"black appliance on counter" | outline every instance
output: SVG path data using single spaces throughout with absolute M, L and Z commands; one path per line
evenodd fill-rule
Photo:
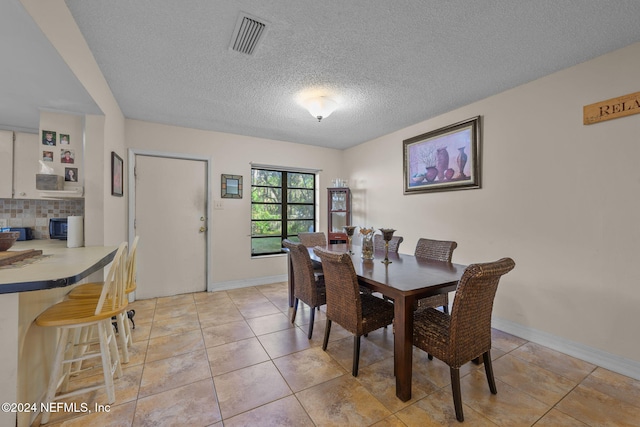
M 54 239 L 67 240 L 67 218 L 50 218 L 49 227 L 49 233 L 50 239 Z
M 32 240 L 34 238 L 33 235 L 33 230 L 32 228 L 24 227 L 12 227 L 11 226 L 10 231 L 15 232 L 19 232 L 20 234 L 17 240 L 18 241 Z

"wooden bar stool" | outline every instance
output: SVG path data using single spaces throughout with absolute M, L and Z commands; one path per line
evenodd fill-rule
M 128 243 L 124 242 L 119 246 L 98 299 L 84 299 L 66 300 L 52 306 L 39 315 L 34 322 L 39 326 L 59 328 L 60 332 L 59 340 L 51 370 L 49 382 L 43 403 L 47 405 L 54 401 L 77 395 L 101 388 L 106 387 L 108 403 L 113 404 L 115 400 L 114 374 L 120 377 L 122 373 L 116 339 L 111 322 L 111 318 L 125 311 L 128 303 L 125 293 L 125 256 Z M 92 358 L 101 358 L 104 384 L 68 391 L 69 376 L 72 374 L 71 365 Z M 84 327 L 96 327 L 98 332 L 97 343 L 86 340 L 80 340 L 81 332 Z M 42 416 L 42 424 L 48 423 L 50 413 L 45 411 Z M 98 344 L 99 349 L 93 350 L 92 344 Z M 58 388 L 61 388 L 61 394 L 56 395 Z
M 129 363 L 129 354 L 128 349 L 132 344 L 131 326 L 128 319 L 133 323 L 133 316 L 136 312 L 132 310 L 124 311 L 115 317 L 116 322 L 119 342 L 122 353 L 122 363 Z M 136 258 L 139 236 L 136 236 L 132 242 L 126 264 L 126 271 L 125 294 L 126 296 L 135 291 L 137 286 L 136 282 L 137 266 Z M 74 288 L 67 296 L 71 299 L 98 299 L 102 291 L 104 282 L 95 282 L 80 285 Z

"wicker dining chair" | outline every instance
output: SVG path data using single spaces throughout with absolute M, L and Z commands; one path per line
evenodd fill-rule
M 326 351 L 330 334 L 331 325 L 334 321 L 354 335 L 354 343 L 352 371 L 352 376 L 357 377 L 358 371 L 361 336 L 393 323 L 394 307 L 392 303 L 371 295 L 360 293 L 357 277 L 349 254 L 329 251 L 316 247 L 313 251 L 320 257 L 323 266 L 327 298 L 327 318 L 322 349 Z
M 424 351 L 449 365 L 451 381 L 456 417 L 459 422 L 464 420 L 461 396 L 459 368 L 464 364 L 482 356 L 484 363 L 487 380 L 492 394 L 497 394 L 490 353 L 491 347 L 491 319 L 493 303 L 500 278 L 514 268 L 515 262 L 510 258 L 503 258 L 494 262 L 468 265 L 459 282 L 450 316 L 433 308 L 417 311 L 414 315 L 414 327 L 413 344 Z
M 310 307 L 310 321 L 308 331 L 308 339 L 312 338 L 315 316 L 315 309 L 326 304 L 326 293 L 323 276 L 315 274 L 307 248 L 303 244 L 284 239 L 283 246 L 289 250 L 295 283 L 294 293 L 295 299 L 291 320 L 291 324 L 295 322 L 299 300 L 306 304 Z
M 451 262 L 453 251 L 457 248 L 457 243 L 454 241 L 445 241 L 420 238 L 417 243 L 414 254 L 418 258 L 440 261 Z M 448 314 L 448 306 L 449 302 L 447 293 L 432 296 L 418 300 L 417 304 L 418 308 L 439 307 L 443 307 L 444 312 Z
M 324 232 L 302 232 L 298 234 L 298 238 L 302 244 L 309 248 L 317 246 L 327 246 L 327 240 L 326 236 Z
M 394 253 L 398 253 L 400 244 L 404 241 L 403 236 L 393 236 L 389 242 L 389 246 L 388 248 L 389 252 Z M 376 234 L 374 237 L 374 251 L 385 251 L 385 242 L 382 235 Z
M 307 248 L 311 248 L 316 246 L 320 246 L 324 247 L 327 246 L 327 238 L 324 232 L 301 232 L 303 233 L 298 233 L 298 237 L 301 243 L 307 247 Z M 322 274 L 322 268 L 321 264 L 316 261 L 312 260 L 313 268 L 316 274 Z

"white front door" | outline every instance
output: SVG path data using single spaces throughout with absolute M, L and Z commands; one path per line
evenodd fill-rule
M 136 299 L 143 299 L 203 291 L 207 289 L 206 259 L 207 193 L 207 161 L 152 156 L 135 154 L 135 233 L 140 236 L 138 252 L 138 267 Z

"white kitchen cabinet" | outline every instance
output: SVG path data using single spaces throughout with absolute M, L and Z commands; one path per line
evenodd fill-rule
M 0 131 L 0 198 L 12 198 L 13 180 L 12 172 L 13 170 L 13 132 L 9 131 Z
M 14 165 L 13 178 L 14 198 L 19 199 L 37 199 L 41 198 L 39 193 L 36 189 L 36 177 L 39 167 L 38 158 L 39 142 L 37 134 L 33 134 L 20 132 L 16 132 L 16 137 L 14 145 Z

